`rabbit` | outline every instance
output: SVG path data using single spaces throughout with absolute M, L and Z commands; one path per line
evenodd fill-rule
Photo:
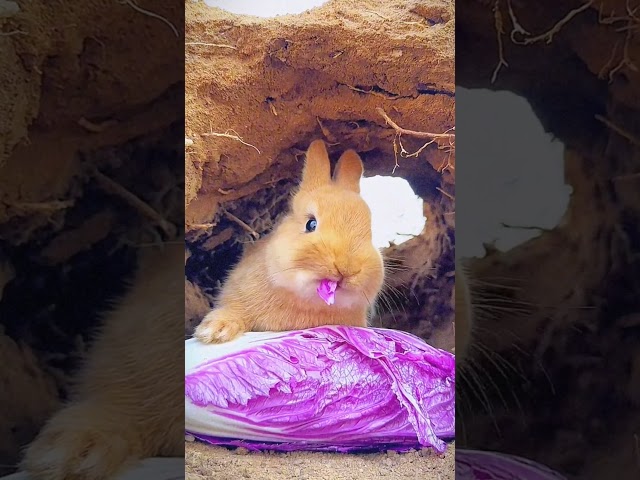
M 139 271 L 128 293 L 105 318 L 104 325 L 76 382 L 74 394 L 70 402 L 53 415 L 27 449 L 20 466 L 32 478 L 39 480 L 104 480 L 113 477 L 141 459 L 156 456 L 184 456 L 184 388 L 183 349 L 184 275 L 183 264 L 184 244 L 180 243 L 144 250 Z
M 360 195 L 360 182 L 363 172 L 363 162 L 354 150 L 346 150 L 339 159 L 332 178 L 329 156 L 323 140 L 314 140 L 308 148 L 301 181 L 291 200 L 288 213 L 269 235 L 247 248 L 241 258 L 224 283 L 216 300 L 216 307 L 206 315 L 195 330 L 194 337 L 205 343 L 222 343 L 230 341 L 248 331 L 283 331 L 305 329 L 324 325 L 367 326 L 370 310 L 383 286 L 384 278 L 383 256 L 372 242 L 371 210 Z M 330 305 L 319 296 L 317 289 L 322 280 L 336 282 L 335 303 Z

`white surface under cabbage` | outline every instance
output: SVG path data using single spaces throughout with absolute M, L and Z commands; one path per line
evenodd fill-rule
M 240 446 L 253 450 L 292 451 L 296 450 L 353 452 L 358 451 L 397 450 L 431 447 L 440 453 L 446 449 L 446 442 L 455 436 L 455 356 L 430 346 L 417 337 L 407 333 L 388 329 L 327 326 L 292 332 L 250 332 L 229 343 L 205 345 L 194 339 L 186 340 L 185 391 L 185 431 L 197 438 L 216 445 Z

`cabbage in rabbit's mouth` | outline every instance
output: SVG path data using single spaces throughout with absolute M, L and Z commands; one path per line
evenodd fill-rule
M 321 299 L 328 305 L 333 305 L 335 302 L 335 293 L 338 286 L 338 282 L 326 279 L 322 279 L 317 288 L 317 292 Z

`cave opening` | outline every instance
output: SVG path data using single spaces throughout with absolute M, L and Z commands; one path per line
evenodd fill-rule
M 485 256 L 484 244 L 489 244 L 496 249 L 505 252 L 538 236 L 543 231 L 552 229 L 560 223 L 568 207 L 572 187 L 565 183 L 564 144 L 546 132 L 526 99 L 508 91 L 493 91 L 486 89 L 468 89 L 458 86 L 456 92 L 466 106 L 458 120 L 465 139 L 458 147 L 462 153 L 461 175 L 458 179 L 459 205 L 457 209 L 458 225 L 457 254 L 462 258 Z
M 361 195 L 370 207 L 372 214 L 372 226 L 373 242 L 376 247 L 381 249 L 388 248 L 391 244 L 396 245 L 402 244 L 421 233 L 427 220 L 424 215 L 423 201 L 413 190 L 407 180 L 397 177 L 376 175 L 369 177 L 364 177 L 361 182 Z
M 384 257 L 387 280 L 371 322 L 373 326 L 396 328 L 411 331 L 429 340 L 441 341 L 431 338 L 434 331 L 439 331 L 454 314 L 449 305 L 436 294 L 442 283 L 449 283 L 453 280 L 448 272 L 454 270 L 451 252 L 437 249 L 453 248 L 454 240 L 452 232 L 444 242 L 447 246 L 434 247 L 431 243 L 442 241 L 425 234 L 428 211 L 432 211 L 422 198 L 416 194 L 409 181 L 403 178 L 376 174 L 361 179 L 361 194 L 371 209 L 373 241 Z M 186 279 L 189 285 L 197 285 L 199 301 L 192 296 L 187 303 L 199 303 L 201 307 L 197 318 L 192 318 L 186 323 L 185 336 L 189 337 L 206 310 L 211 306 L 227 274 L 238 262 L 246 244 L 268 235 L 279 220 L 287 211 L 291 192 L 298 180 L 286 179 L 260 189 L 251 195 L 224 203 L 219 211 L 204 230 L 196 230 L 187 235 L 188 255 L 185 265 Z M 438 263 L 433 261 L 434 250 L 436 256 L 443 254 Z M 442 214 L 435 208 L 434 218 L 442 218 Z M 425 189 L 425 185 L 418 182 L 416 187 Z M 430 313 L 425 320 L 425 311 Z

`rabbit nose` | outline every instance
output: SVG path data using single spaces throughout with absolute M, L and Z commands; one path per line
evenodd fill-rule
M 344 267 L 336 265 L 334 265 L 336 269 L 337 273 L 336 281 L 340 284 L 345 280 L 347 280 L 352 277 L 358 274 L 360 272 L 358 271 L 354 271 Z
M 341 270 L 338 266 L 338 265 L 334 263 L 334 267 L 336 272 L 337 272 L 335 276 L 335 281 L 339 284 L 344 280 L 345 276 Z

